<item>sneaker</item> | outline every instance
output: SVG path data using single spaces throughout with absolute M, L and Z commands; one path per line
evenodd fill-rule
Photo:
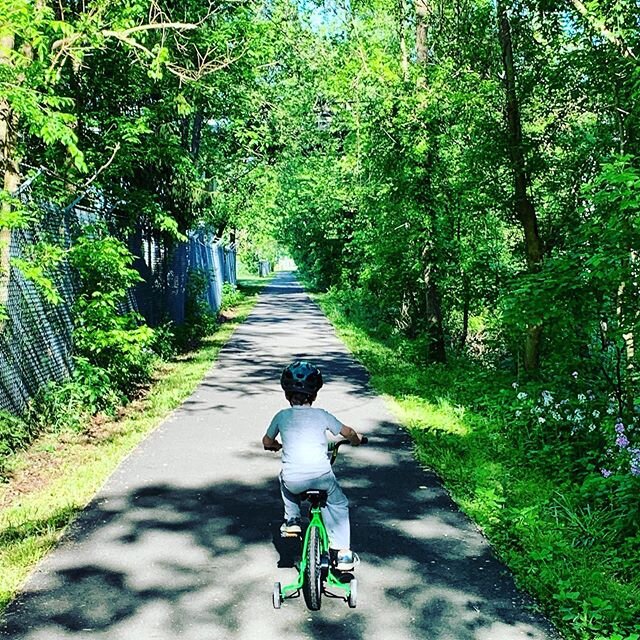
M 300 535 L 302 531 L 300 524 L 300 519 L 296 518 L 292 518 L 283 523 L 280 528 L 281 536 L 285 537 L 296 536 Z
M 342 572 L 349 572 L 354 570 L 355 563 L 355 559 L 354 554 L 351 550 L 346 549 L 342 549 L 337 551 L 335 562 L 335 570 Z

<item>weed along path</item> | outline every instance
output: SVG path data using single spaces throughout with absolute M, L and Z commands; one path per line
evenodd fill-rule
M 319 308 L 305 295 L 291 274 L 280 274 L 264 291 L 252 314 L 221 352 L 217 363 L 193 395 L 125 460 L 53 552 L 39 567 L 7 611 L 2 638 L 31 640 L 86 639 L 131 640 L 229 640 L 372 639 L 407 640 L 542 640 L 556 637 L 544 619 L 532 614 L 503 566 L 495 559 L 487 542 L 455 507 L 433 477 L 421 470 L 412 458 L 410 440 L 389 415 L 382 400 L 367 387 L 367 374 L 348 354 Z M 351 502 L 353 548 L 360 554 L 358 608 L 352 610 L 339 600 L 324 598 L 320 612 L 308 612 L 302 598 L 287 600 L 279 611 L 270 603 L 274 581 L 291 582 L 295 576 L 291 548 L 280 540 L 281 506 L 276 477 L 279 469 L 279 455 L 263 451 L 260 440 L 272 415 L 286 404 L 278 386 L 282 365 L 300 355 L 314 360 L 324 371 L 326 382 L 316 405 L 332 410 L 341 420 L 370 436 L 367 447 L 345 448 L 335 469 Z

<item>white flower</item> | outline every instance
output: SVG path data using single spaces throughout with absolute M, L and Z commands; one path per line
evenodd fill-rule
M 545 418 L 543 417 L 539 417 L 538 420 L 539 424 L 540 422 L 541 424 L 546 422 Z
M 544 406 L 549 406 L 553 401 L 553 397 L 549 391 L 543 391 L 541 394 Z
M 594 410 L 592 413 L 592 416 L 597 419 L 598 418 L 600 417 L 600 412 L 598 410 Z
M 578 394 L 577 398 L 580 403 L 584 403 L 586 400 L 586 396 L 583 394 Z
M 519 392 L 517 395 L 517 399 L 519 400 L 523 400 L 527 398 L 528 396 L 526 392 Z
M 519 410 L 518 409 L 515 413 L 515 417 L 518 418 L 521 416 L 522 412 Z
M 517 389 L 519 386 L 517 382 L 513 382 L 512 384 L 512 388 Z
M 574 378 L 575 380 L 578 376 L 578 372 L 577 371 L 573 371 L 575 372 L 571 372 L 573 373 L 571 374 Z

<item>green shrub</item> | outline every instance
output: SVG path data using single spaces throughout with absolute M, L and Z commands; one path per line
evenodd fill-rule
M 188 350 L 197 347 L 204 337 L 213 333 L 218 323 L 218 314 L 212 311 L 204 295 L 211 276 L 208 271 L 201 269 L 194 269 L 189 271 L 186 290 L 185 323 L 175 328 L 176 342 L 180 350 Z
M 5 477 L 7 457 L 28 445 L 33 436 L 33 431 L 28 422 L 20 417 L 16 416 L 5 411 L 0 411 L 0 478 Z
M 221 310 L 225 310 L 229 308 L 237 305 L 244 300 L 245 296 L 238 288 L 236 285 L 229 283 L 224 283 L 223 286 L 222 295 Z
M 177 354 L 176 328 L 172 321 L 166 321 L 154 329 L 154 333 L 153 340 L 150 346 L 154 353 L 162 360 L 169 360 Z
M 156 356 L 151 347 L 154 340 L 154 331 L 144 324 L 143 318 L 135 312 L 121 313 L 121 307 L 129 289 L 141 279 L 136 270 L 131 267 L 133 257 L 125 245 L 99 228 L 94 228 L 78 240 L 69 253 L 69 258 L 77 273 L 80 287 L 73 310 L 75 326 L 74 337 L 74 351 L 76 356 L 91 365 L 107 372 L 111 384 L 122 394 L 129 397 L 150 378 Z M 94 377 L 99 375 L 93 370 Z

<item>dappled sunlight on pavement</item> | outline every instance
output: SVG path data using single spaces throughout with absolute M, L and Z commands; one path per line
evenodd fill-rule
M 194 395 L 124 461 L 91 505 L 74 524 L 60 547 L 40 566 L 17 601 L 9 608 L 4 637 L 25 640 L 91 639 L 227 640 L 374 639 L 484 640 L 547 639 L 555 637 L 546 621 L 527 610 L 528 603 L 475 527 L 454 506 L 433 475 L 420 469 L 412 457 L 410 439 L 390 417 L 382 401 L 368 388 L 366 371 L 350 357 L 315 304 L 311 303 L 288 274 L 280 275 L 267 290 L 246 324 L 240 327 Z M 307 356 L 321 367 L 327 381 L 316 403 L 371 437 L 369 446 L 343 449 L 335 470 L 351 503 L 353 546 L 360 556 L 358 609 L 350 610 L 342 600 L 325 598 L 319 612 L 308 612 L 302 598 L 286 600 L 278 612 L 271 607 L 272 583 L 293 581 L 299 543 L 278 537 L 282 511 L 277 482 L 280 456 L 261 450 L 260 439 L 273 413 L 285 406 L 278 382 L 281 369 L 290 359 Z

